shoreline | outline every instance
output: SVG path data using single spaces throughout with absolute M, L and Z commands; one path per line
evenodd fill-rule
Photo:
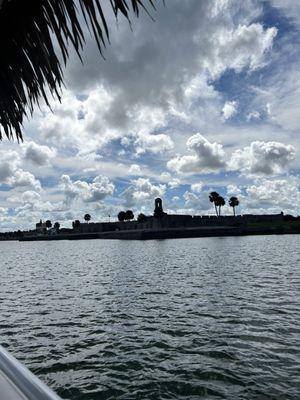
M 149 230 L 144 229 L 136 230 L 112 231 L 103 232 L 85 233 L 63 234 L 49 235 L 27 236 L 15 240 L 22 241 L 38 241 L 61 240 L 75 240 L 98 239 L 132 240 L 143 240 L 166 239 L 186 238 L 205 237 L 247 236 L 258 235 L 298 234 L 300 234 L 300 229 L 287 229 L 283 227 L 261 228 L 237 227 L 219 226 L 215 227 L 180 228 Z

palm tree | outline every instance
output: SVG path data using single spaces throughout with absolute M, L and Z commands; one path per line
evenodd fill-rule
M 234 208 L 233 209 L 233 213 L 235 217 L 236 214 L 235 213 L 235 207 L 239 205 L 239 201 L 237 197 L 233 196 L 229 199 L 229 203 L 230 207 Z
M 50 220 L 46 220 L 45 225 L 46 225 L 46 229 L 47 227 L 48 229 L 52 227 L 52 222 Z
M 124 211 L 120 211 L 118 214 L 118 220 L 121 222 L 125 221 L 125 212 Z
M 219 211 L 218 216 L 222 215 L 221 214 L 221 207 L 225 205 L 225 200 L 222 196 L 218 196 L 218 197 L 215 201 L 216 208 L 217 207 L 219 207 Z
M 218 212 L 216 202 L 219 197 L 220 197 L 219 193 L 218 193 L 214 191 L 209 194 L 209 201 L 214 204 L 215 208 L 216 214 L 218 217 Z
M 48 96 L 52 95 L 60 99 L 61 88 L 63 84 L 63 69 L 61 63 L 66 64 L 69 54 L 69 42 L 74 47 L 80 59 L 85 40 L 84 25 L 85 23 L 96 40 L 101 55 L 104 47 L 109 43 L 109 29 L 106 18 L 110 5 L 116 18 L 120 12 L 129 20 L 129 14 L 134 13 L 137 17 L 141 8 L 147 11 L 147 5 L 154 8 L 157 0 L 131 0 L 131 8 L 128 0 L 111 0 L 106 2 L 97 0 L 8 0 L 0 0 L 0 54 L 4 57 L 0 65 L 0 90 L 1 96 L 0 119 L 1 123 L 0 134 L 0 141 L 4 134 L 9 138 L 15 137 L 22 141 L 22 125 L 24 117 L 31 113 L 42 98 L 49 105 Z M 103 3 L 107 3 L 108 7 L 103 8 Z M 60 50 L 61 54 L 57 54 L 56 48 Z
M 87 214 L 84 215 L 84 220 L 88 223 L 91 219 L 91 215 L 87 213 Z
M 125 213 L 125 220 L 130 220 L 134 219 L 134 215 L 132 211 L 133 210 L 127 210 Z

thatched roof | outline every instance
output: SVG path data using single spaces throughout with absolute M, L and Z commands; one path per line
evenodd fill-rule
M 22 141 L 22 123 L 25 116 L 31 113 L 42 97 L 49 106 L 47 96 L 48 88 L 53 96 L 60 98 L 60 89 L 63 82 L 62 69 L 53 45 L 53 35 L 56 39 L 65 64 L 68 58 L 68 47 L 71 43 L 80 57 L 84 42 L 84 34 L 77 14 L 82 13 L 85 21 L 96 41 L 100 52 L 109 40 L 109 31 L 103 9 L 103 1 L 109 2 L 116 16 L 121 12 L 129 21 L 129 14 L 131 10 L 138 16 L 140 8 L 153 7 L 156 0 L 0 0 L 0 52 L 1 56 L 0 71 L 0 141 L 5 134 L 9 139 L 14 137 Z

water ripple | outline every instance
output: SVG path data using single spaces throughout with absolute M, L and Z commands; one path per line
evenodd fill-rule
M 300 291 L 299 236 L 210 238 L 140 242 L 102 241 L 19 243 L 0 243 L 2 252 L 0 298 L 1 304 L 0 323 L 2 343 L 65 399 L 118 399 L 122 400 L 149 399 L 183 399 L 300 400 Z

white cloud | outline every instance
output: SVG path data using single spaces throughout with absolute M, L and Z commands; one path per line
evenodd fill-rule
M 56 156 L 56 152 L 54 149 L 44 145 L 40 145 L 32 141 L 28 141 L 30 142 L 26 142 L 23 146 L 24 150 L 24 159 L 32 162 L 37 165 L 44 165 L 48 163 L 50 159 L 51 159 Z
M 102 200 L 106 197 L 113 194 L 115 186 L 108 178 L 103 176 L 99 176 L 95 177 L 91 183 L 85 182 L 87 181 L 78 180 L 74 182 L 71 179 L 68 175 L 62 175 L 61 180 L 60 187 L 64 194 L 66 203 L 68 204 L 75 199 L 78 198 L 86 202 L 96 202 Z
M 20 227 L 46 216 L 68 221 L 90 211 L 95 221 L 101 215 L 116 214 L 121 201 L 146 213 L 153 211 L 153 199 L 160 195 L 170 208 L 185 213 L 200 213 L 210 207 L 204 187 L 227 187 L 227 193 L 241 198 L 241 208 L 255 205 L 258 210 L 261 200 L 254 201 L 255 193 L 264 184 L 252 180 L 261 174 L 267 175 L 288 171 L 289 166 L 298 167 L 293 150 L 282 143 L 293 143 L 298 152 L 300 145 L 298 132 L 300 124 L 299 109 L 299 49 L 292 36 L 296 31 L 281 29 L 281 19 L 274 22 L 282 34 L 276 39 L 277 29 L 269 26 L 264 14 L 265 7 L 259 1 L 243 0 L 242 4 L 233 0 L 189 1 L 173 0 L 166 8 L 159 2 L 154 24 L 147 16 L 134 20 L 132 32 L 126 21 L 120 18 L 118 29 L 111 29 L 111 45 L 106 50 L 105 61 L 101 60 L 94 44 L 88 37 L 84 53 L 84 67 L 70 49 L 70 61 L 65 72 L 67 88 L 63 94 L 62 103 L 56 102 L 52 104 L 53 113 L 43 108 L 42 112 L 36 111 L 30 123 L 25 122 L 25 139 L 29 141 L 21 146 L 11 142 L 0 156 L 0 182 L 9 185 L 0 194 L 3 207 L 14 207 L 16 214 L 4 216 Z M 294 0 L 271 0 L 275 5 L 295 21 L 300 19 L 292 10 L 300 11 Z M 243 174 L 223 174 L 227 168 L 225 148 L 238 149 L 232 156 L 230 167 Z M 237 111 L 244 119 L 235 124 L 233 118 Z M 212 173 L 216 175 L 193 178 L 188 175 Z M 269 146 L 270 139 L 282 142 L 279 146 Z M 258 141 L 266 144 L 256 147 L 247 144 Z M 177 206 L 170 203 L 169 197 L 177 198 Z M 55 184 L 63 173 L 59 191 Z M 272 68 L 257 71 L 270 63 Z M 203 133 L 189 137 L 191 131 Z M 141 178 L 127 182 L 128 177 Z M 257 85 L 254 89 L 248 86 L 253 82 Z M 164 171 L 167 160 L 169 172 Z M 41 190 L 39 179 L 45 183 Z M 130 186 L 119 195 L 124 186 Z M 250 192 L 245 195 L 246 184 Z M 183 207 L 182 194 L 185 190 L 185 194 Z M 11 205 L 8 198 L 15 198 Z
M 201 193 L 203 188 L 203 183 L 201 182 L 197 182 L 199 183 L 195 183 L 191 185 L 191 190 L 195 193 Z
M 34 191 L 30 190 L 31 191 L 26 191 L 22 193 L 21 197 L 21 201 L 24 203 L 34 204 L 41 200 L 41 195 L 38 193 Z M 14 200 L 17 201 L 17 199 Z
M 289 165 L 295 158 L 295 150 L 292 145 L 288 145 L 278 142 L 265 142 L 255 141 L 248 146 L 242 149 L 236 150 L 232 155 L 229 165 L 231 169 L 241 171 L 250 174 L 261 174 L 270 175 L 284 172 Z
M 184 173 L 191 174 L 202 173 L 215 172 L 225 167 L 225 153 L 222 145 L 216 142 L 210 142 L 203 136 L 199 132 L 189 138 L 186 144 L 188 149 L 193 153 L 192 155 L 178 156 L 168 161 L 167 166 L 169 169 L 179 173 Z
M 5 183 L 8 185 L 16 187 L 29 187 L 33 188 L 37 190 L 41 189 L 41 185 L 39 180 L 35 178 L 33 174 L 20 168 L 21 162 L 22 161 L 20 155 L 17 151 L 9 150 L 3 150 L 0 154 L 1 159 L 0 162 L 0 183 Z
M 25 187 L 30 187 L 34 189 L 35 190 L 40 190 L 41 186 L 40 181 L 36 179 L 34 175 L 27 171 L 23 171 L 22 169 L 17 169 L 14 173 L 12 177 L 11 177 L 7 180 L 8 184 L 9 184 L 15 187 L 20 187 L 18 186 Z
M 211 209 L 211 204 L 209 201 L 208 197 L 208 193 L 204 192 L 197 194 L 187 191 L 186 191 L 183 196 L 183 197 L 185 201 L 184 207 L 186 211 L 192 214 L 202 213 L 200 212 L 207 211 L 210 207 Z
M 0 215 L 3 216 L 1 215 L 6 215 L 8 212 L 8 208 L 2 207 L 0 207 Z
M 228 184 L 226 190 L 227 188 L 227 195 L 230 196 L 237 196 L 241 194 L 241 189 L 235 184 Z
M 261 114 L 257 111 L 252 111 L 254 112 L 250 112 L 247 116 L 247 120 L 249 121 L 254 120 L 259 120 L 261 118 Z
M 138 178 L 138 179 L 131 181 L 131 185 L 122 193 L 122 197 L 124 197 L 126 207 L 133 207 L 137 205 L 141 205 L 146 203 L 150 201 L 152 203 L 156 197 L 161 197 L 165 194 L 166 190 L 166 185 L 162 184 L 156 185 L 152 184 L 148 178 Z
M 246 190 L 248 197 L 246 200 L 248 208 L 273 207 L 273 212 L 278 212 L 283 211 L 286 213 L 291 212 L 295 214 L 300 214 L 300 183 L 298 178 L 294 177 L 290 177 L 289 179 L 277 179 L 273 180 L 263 179 L 258 181 L 254 184 L 249 186 Z
M 0 182 L 5 183 L 7 183 L 8 179 L 12 177 L 12 176 L 16 170 L 20 163 L 20 159 L 19 155 L 17 151 L 7 150 L 6 152 L 5 150 L 0 152 Z
M 174 146 L 172 139 L 168 135 L 164 134 L 150 134 L 139 134 L 136 139 L 134 143 L 136 147 L 136 151 L 139 156 L 147 151 L 156 154 L 165 152 L 171 150 Z
M 176 178 L 175 178 L 168 172 L 162 172 L 160 176 L 160 180 L 165 183 L 172 189 L 178 187 L 180 184 L 180 179 Z
M 203 99 L 214 99 L 218 96 L 218 92 L 215 90 L 213 85 L 208 82 L 208 78 L 206 74 L 202 74 L 195 77 L 190 80 L 187 84 L 184 90 L 184 94 L 187 98 L 192 99 L 196 99 L 200 97 Z
M 238 105 L 236 101 L 227 101 L 224 105 L 222 110 L 222 114 L 223 114 L 225 120 L 227 120 L 229 119 L 237 113 L 237 107 Z
M 128 171 L 129 175 L 141 175 L 141 170 L 140 166 L 136 164 L 132 164 L 129 169 Z
M 262 67 L 266 64 L 266 52 L 270 50 L 273 44 L 274 39 L 277 34 L 277 29 L 273 27 L 265 29 L 260 23 L 254 23 L 248 26 L 240 24 L 236 29 L 217 29 L 211 40 L 211 52 L 205 61 L 204 64 L 215 80 L 217 78 L 228 69 L 232 69 L 236 72 L 240 72 L 246 67 L 253 71 Z

